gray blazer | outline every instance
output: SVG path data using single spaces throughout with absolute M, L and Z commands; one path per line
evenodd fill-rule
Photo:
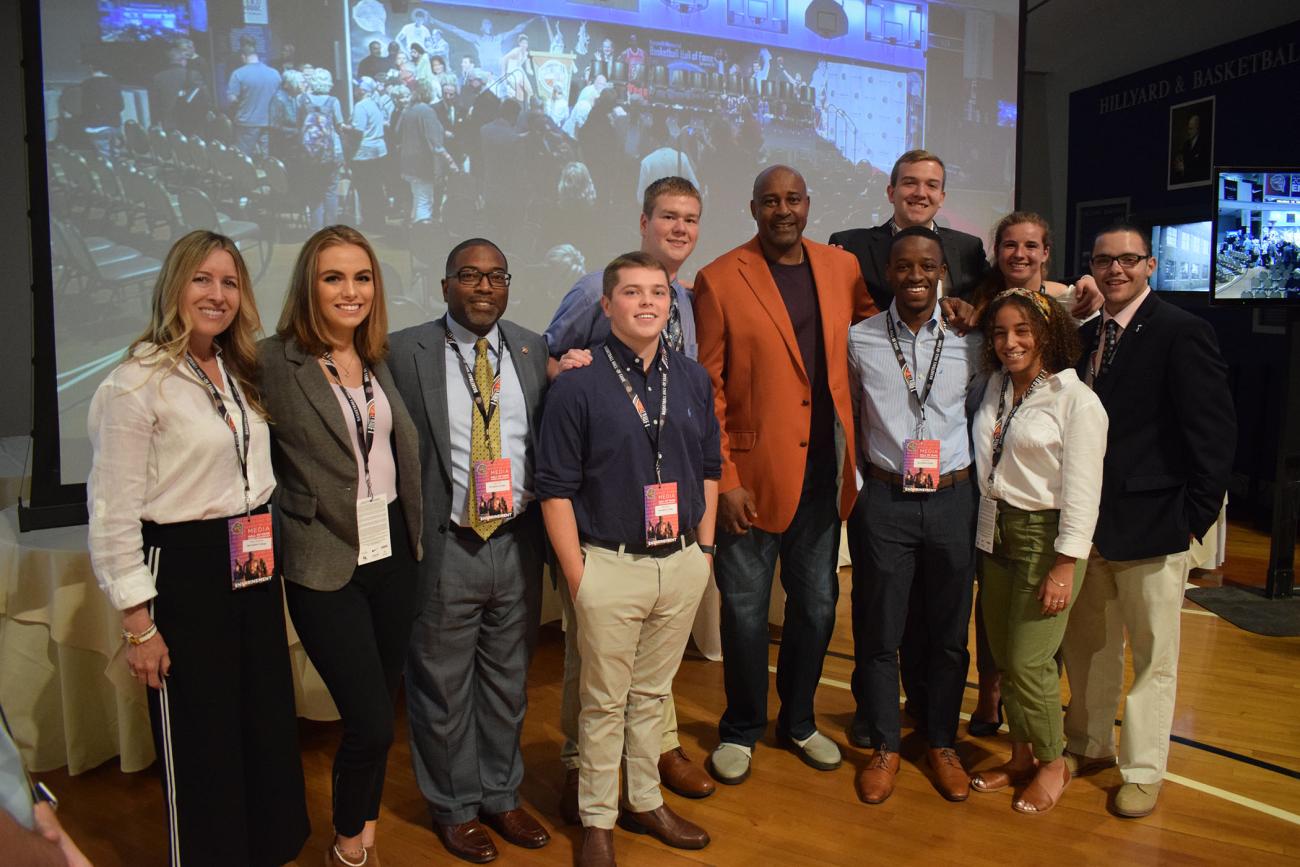
M 438 319 L 391 334 L 389 363 L 393 379 L 419 430 L 423 498 L 424 536 L 428 549 L 421 570 L 421 577 L 435 575 L 441 565 L 452 504 L 452 475 L 445 350 L 446 329 L 442 320 Z M 540 423 L 544 392 L 548 384 L 546 373 L 547 348 L 540 335 L 502 319 L 498 323 L 517 373 L 525 398 L 529 422 L 528 452 L 531 460 Z
M 280 561 L 284 578 L 315 590 L 332 591 L 343 587 L 354 572 L 359 551 L 356 521 L 358 492 L 357 465 L 349 424 L 317 359 L 301 350 L 297 343 L 272 336 L 258 343 L 262 393 L 271 420 L 272 456 L 277 482 L 274 498 L 280 525 Z M 382 361 L 371 369 L 391 405 L 398 494 L 412 551 L 417 560 L 421 555 L 421 487 L 417 433 L 387 365 Z

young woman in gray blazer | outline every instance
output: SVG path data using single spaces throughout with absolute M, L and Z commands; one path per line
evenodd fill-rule
M 282 564 L 289 610 L 303 646 L 329 689 L 342 718 L 344 733 L 333 767 L 333 822 L 336 836 L 326 854 L 326 864 L 375 867 L 375 830 L 393 726 L 393 705 L 415 609 L 416 563 L 420 556 L 421 496 L 417 433 L 386 366 L 387 324 L 380 268 L 365 236 L 346 226 L 330 226 L 315 233 L 300 251 L 275 335 L 259 344 L 263 396 L 272 420 L 272 455 L 276 476 Z

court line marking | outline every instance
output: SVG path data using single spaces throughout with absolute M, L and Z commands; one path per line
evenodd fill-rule
M 1169 781 L 1208 795 L 1242 806 L 1295 825 L 1300 826 L 1300 815 L 1218 787 L 1166 771 L 1165 779 Z M 821 676 L 819 683 L 851 692 L 851 686 L 848 682 Z M 963 720 L 969 721 L 970 715 L 963 711 L 960 715 Z M 776 674 L 776 667 L 769 664 L 768 669 L 770 673 Z M 999 731 L 1008 731 L 1005 723 Z

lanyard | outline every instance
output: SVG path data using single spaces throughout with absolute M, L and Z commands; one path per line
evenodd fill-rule
M 640 419 L 655 453 L 655 466 L 656 482 L 662 483 L 661 469 L 663 456 L 660 447 L 660 441 L 663 427 L 666 422 L 668 407 L 668 355 L 666 347 L 661 342 L 659 350 L 661 367 L 661 405 L 657 424 L 652 423 L 641 399 L 636 393 L 608 345 L 604 346 L 606 355 Z
M 497 365 L 492 384 L 490 400 L 485 403 L 482 392 L 455 339 L 448 324 L 444 318 L 444 326 L 447 344 L 455 354 L 474 404 L 483 419 L 485 441 L 490 442 L 489 426 L 492 418 L 499 405 L 502 379 L 501 370 L 504 343 L 502 331 L 498 328 Z
M 240 435 L 219 391 L 191 354 L 187 351 L 186 360 L 191 370 L 207 388 L 216 410 L 231 431 L 236 454 L 243 480 L 246 515 L 251 514 L 249 477 L 247 460 L 250 446 L 250 433 L 248 416 L 233 380 L 227 371 L 226 377 L 232 399 L 240 411 L 242 426 L 242 452 L 240 446 Z
M 352 413 L 361 450 L 368 497 L 373 498 L 369 466 L 369 455 L 373 447 L 376 418 L 376 405 L 369 367 L 362 362 L 362 386 L 367 408 L 367 420 L 363 429 L 362 416 L 359 408 L 348 390 L 343 384 L 330 352 L 323 354 L 323 360 L 329 372 L 334 378 Z
M 916 427 L 918 434 L 926 427 L 925 406 L 934 384 L 945 338 L 945 330 L 941 322 L 935 341 L 935 344 L 924 387 L 923 393 L 918 393 L 912 371 L 902 351 L 892 312 L 887 315 L 886 322 L 889 339 L 905 382 L 912 397 L 916 400 L 920 413 L 920 417 Z
M 1005 377 L 1001 388 L 996 420 L 992 433 L 992 445 L 991 464 L 988 482 L 990 489 L 992 488 L 997 467 L 1002 457 L 1005 439 L 1010 427 L 1012 419 L 1019 408 L 1038 386 L 1047 379 L 1046 371 L 1040 371 L 1020 398 L 1014 401 L 1010 411 L 1004 420 L 1003 414 L 1006 410 L 1007 389 L 1010 384 L 1010 375 Z

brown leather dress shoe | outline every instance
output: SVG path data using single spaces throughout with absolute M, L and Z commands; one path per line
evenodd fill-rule
M 455 856 L 472 863 L 486 863 L 496 859 L 499 853 L 488 832 L 477 819 L 472 819 L 468 822 L 450 825 L 434 823 L 434 829 L 446 849 Z
M 867 804 L 879 804 L 888 799 L 894 790 L 895 780 L 900 767 L 900 758 L 898 753 L 882 748 L 877 748 L 866 766 L 859 772 L 855 781 L 855 788 L 860 799 Z
M 576 768 L 566 769 L 564 784 L 561 793 L 559 808 L 562 820 L 568 825 L 579 825 L 580 821 L 578 805 L 579 789 L 579 770 Z
M 947 800 L 957 802 L 964 801 L 969 797 L 970 779 L 954 749 L 946 747 L 927 749 L 928 762 L 935 775 L 935 783 L 939 791 Z
M 614 854 L 613 833 L 611 829 L 588 827 L 584 829 L 584 834 L 578 861 L 579 867 L 616 867 L 616 862 Z
M 481 814 L 481 819 L 504 839 L 511 844 L 525 848 L 536 849 L 545 846 L 551 839 L 549 834 L 536 818 L 520 807 L 496 814 Z
M 682 748 L 678 747 L 662 754 L 658 762 L 658 769 L 662 784 L 676 794 L 686 798 L 699 799 L 711 795 L 715 790 L 715 784 L 705 771 L 691 762 Z
M 654 810 L 646 812 L 634 812 L 626 809 L 620 813 L 618 822 L 621 827 L 630 832 L 640 834 L 650 834 L 671 847 L 685 849 L 702 849 L 710 843 L 710 837 L 705 830 L 677 815 L 664 804 Z

